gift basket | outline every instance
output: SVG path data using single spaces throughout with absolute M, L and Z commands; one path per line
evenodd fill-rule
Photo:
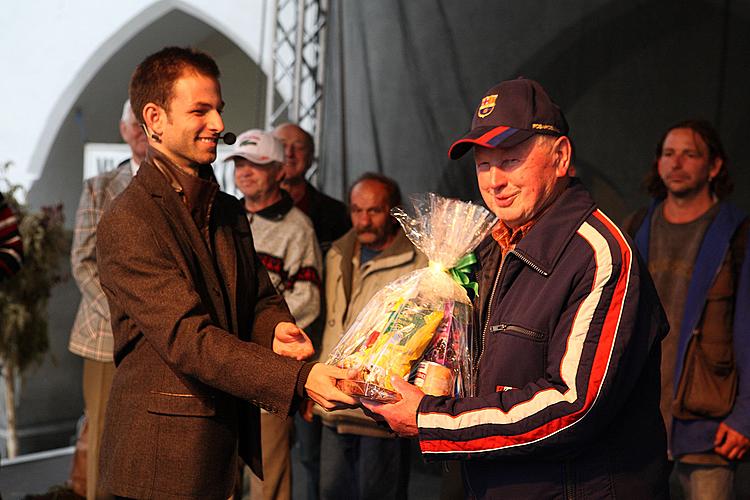
M 414 217 L 397 208 L 391 211 L 414 245 L 426 255 L 430 262 L 428 267 L 414 271 L 390 283 L 372 297 L 339 341 L 327 360 L 328 364 L 359 371 L 356 379 L 339 381 L 339 388 L 347 393 L 382 402 L 393 402 L 400 399 L 389 379 L 393 375 L 412 381 L 428 394 L 460 396 L 469 394 L 472 386 L 471 303 L 465 287 L 476 288 L 476 283 L 469 282 L 468 269 L 476 260 L 471 252 L 490 231 L 496 222 L 495 216 L 481 206 L 429 193 L 411 197 L 414 210 Z

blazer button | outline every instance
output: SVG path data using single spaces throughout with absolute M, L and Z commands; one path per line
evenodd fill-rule
M 331 320 L 328 320 L 328 324 L 329 326 L 333 326 L 335 325 L 335 321 L 333 319 L 329 319 Z

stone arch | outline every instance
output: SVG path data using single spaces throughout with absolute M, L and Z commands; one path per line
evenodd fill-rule
M 223 98 L 228 104 L 224 114 L 226 129 L 238 133 L 251 127 L 263 127 L 265 120 L 265 88 L 267 76 L 259 64 L 258 38 L 223 32 L 226 26 L 213 17 L 209 18 L 182 1 L 167 0 L 159 2 L 135 15 L 92 52 L 74 78 L 60 94 L 46 122 L 35 151 L 34 170 L 26 169 L 32 180 L 28 195 L 29 202 L 35 206 L 62 202 L 67 225 L 72 226 L 80 192 L 84 143 L 117 143 L 121 141 L 117 124 L 121 111 L 122 101 L 127 97 L 127 85 L 133 69 L 147 55 L 167 45 L 194 46 L 213 55 L 222 71 Z M 221 168 L 217 173 L 223 180 L 230 173 Z M 261 16 L 251 19 L 256 27 Z
M 159 0 L 136 14 L 94 50 L 78 71 L 67 87 L 61 93 L 50 111 L 29 162 L 27 171 L 34 178 L 38 178 L 41 174 L 60 126 L 71 108 L 92 79 L 113 55 L 148 26 L 173 11 L 181 11 L 200 20 L 225 36 L 236 45 L 257 64 L 260 59 L 260 51 L 209 11 L 195 6 L 181 0 Z
M 35 207 L 63 202 L 67 226 L 73 225 L 82 185 L 81 179 L 84 139 L 99 142 L 119 142 L 118 122 L 130 72 L 142 57 L 166 44 L 195 45 L 215 55 L 224 75 L 224 99 L 232 102 L 231 107 L 240 111 L 226 111 L 224 119 L 236 121 L 236 126 L 258 126 L 263 119 L 264 106 L 256 106 L 252 89 L 265 84 L 265 74 L 257 63 L 259 55 L 251 40 L 243 39 L 214 17 L 182 1 L 162 0 L 135 14 L 108 38 L 92 50 L 70 84 L 56 97 L 54 108 L 48 113 L 41 140 L 37 141 L 33 172 L 27 167 L 25 171 L 33 175 L 27 201 Z M 70 279 L 56 286 L 48 302 L 50 351 L 54 364 L 49 358 L 25 380 L 17 417 L 19 429 L 23 434 L 21 445 L 23 453 L 67 445 L 80 413 L 80 359 L 67 352 L 67 341 L 77 308 L 80 295 L 74 280 Z M 265 91 L 258 93 L 258 99 L 265 98 Z M 82 111 L 79 123 L 76 109 Z M 65 260 L 63 272 L 69 274 Z M 222 59 L 232 64 L 222 64 Z

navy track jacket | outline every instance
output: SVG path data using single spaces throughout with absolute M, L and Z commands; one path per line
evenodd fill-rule
M 582 185 L 575 179 L 501 263 L 500 247 L 490 236 L 478 247 L 480 293 L 475 305 L 477 337 L 481 344 L 476 398 L 424 397 L 418 411 L 419 442 L 427 460 L 464 460 L 464 475 L 469 495 L 481 498 L 615 498 L 666 498 L 666 446 L 664 426 L 659 412 L 660 374 L 660 343 L 669 327 L 646 267 L 642 264 L 632 243 L 609 218 L 600 211 Z

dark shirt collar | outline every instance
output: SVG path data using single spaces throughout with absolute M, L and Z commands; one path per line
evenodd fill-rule
M 381 250 L 375 250 L 360 244 L 360 267 L 376 257 L 381 253 Z
M 267 207 L 256 212 L 249 212 L 268 220 L 278 221 L 284 218 L 289 211 L 294 207 L 293 201 L 288 193 L 284 189 L 280 190 L 281 199 L 275 203 Z
M 578 229 L 597 207 L 595 203 L 588 192 L 577 178 L 571 178 L 566 188 L 536 220 L 533 227 L 516 245 L 514 251 L 528 261 L 532 263 L 545 273 L 549 274 L 555 266 L 571 238 L 575 235 Z
M 177 166 L 163 154 L 149 146 L 147 153 L 146 160 L 154 165 L 166 178 L 185 204 L 198 228 L 202 230 L 207 230 L 211 212 L 212 205 L 219 187 L 214 175 L 211 165 L 199 165 L 198 170 L 198 176 L 191 176 Z
M 315 190 L 313 186 L 307 181 L 305 181 L 305 189 L 304 193 L 302 197 L 295 205 L 307 215 L 310 216 L 313 205 L 313 195 Z

